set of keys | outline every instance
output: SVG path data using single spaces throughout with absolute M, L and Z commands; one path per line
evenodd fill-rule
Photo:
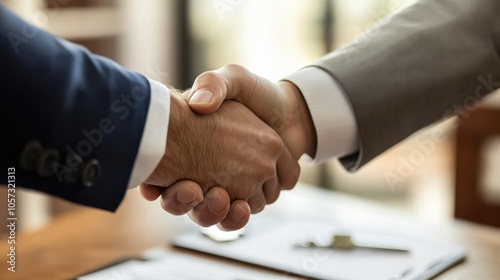
M 357 248 L 375 250 L 391 251 L 396 252 L 407 253 L 411 250 L 406 246 L 400 244 L 385 242 L 364 242 L 354 241 L 350 234 L 334 234 L 328 244 L 320 244 L 315 241 L 306 241 L 294 245 L 295 248 L 316 248 L 340 250 L 352 250 Z M 213 226 L 214 227 L 201 228 L 201 233 L 210 239 L 219 243 L 233 241 L 239 239 L 245 234 L 243 229 L 231 232 L 225 232 L 218 229 L 217 227 Z
M 376 250 L 391 251 L 396 252 L 407 253 L 411 250 L 409 248 L 402 245 L 396 244 L 392 244 L 385 242 L 376 243 L 358 242 L 354 242 L 351 235 L 339 234 L 334 234 L 329 244 L 319 244 L 314 241 L 308 241 L 296 244 L 294 247 L 299 248 L 319 248 L 341 250 L 352 250 L 358 248 Z

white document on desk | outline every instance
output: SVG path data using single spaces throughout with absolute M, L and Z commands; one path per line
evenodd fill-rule
M 400 236 L 392 236 L 386 232 L 350 229 L 350 233 L 357 239 L 376 242 L 381 240 L 395 242 L 405 245 L 411 249 L 407 253 L 364 249 L 338 250 L 319 248 L 295 248 L 295 244 L 309 239 L 328 241 L 339 229 L 326 223 L 312 221 L 282 220 L 267 223 L 263 226 L 250 228 L 242 238 L 228 243 L 217 243 L 196 232 L 176 236 L 173 241 L 174 246 L 185 248 L 248 263 L 270 268 L 294 275 L 317 279 L 348 280 L 423 280 L 431 278 L 464 259 L 466 253 L 462 248 L 436 244 L 422 240 Z
M 144 260 L 131 260 L 96 271 L 77 278 L 79 280 L 141 280 L 145 279 L 150 280 L 161 280 L 165 279 L 172 280 L 275 280 L 284 280 L 292 278 L 278 276 L 262 271 L 258 271 L 246 268 L 238 267 L 191 255 L 175 252 L 168 251 L 161 248 L 155 248 L 146 251 L 144 254 Z

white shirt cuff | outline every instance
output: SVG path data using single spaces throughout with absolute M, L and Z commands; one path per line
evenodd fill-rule
M 359 133 L 356 120 L 355 115 L 350 102 L 342 87 L 332 76 L 322 69 L 315 67 L 308 67 L 300 70 L 285 78 L 287 80 L 295 84 L 301 91 L 307 103 L 310 113 L 316 129 L 317 137 L 317 149 L 313 163 L 320 163 L 331 157 L 343 157 L 354 153 L 359 150 Z
M 151 90 L 151 95 L 149 107 L 144 129 L 138 152 L 129 181 L 128 188 L 134 188 L 146 180 L 155 169 L 161 160 L 164 154 L 166 149 L 170 104 L 170 93 L 166 86 L 156 81 L 148 79 Z

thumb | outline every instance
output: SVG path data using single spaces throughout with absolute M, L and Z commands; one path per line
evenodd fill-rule
M 208 71 L 198 75 L 188 96 L 188 103 L 191 109 L 196 112 L 202 114 L 208 114 L 217 111 L 225 99 L 226 99 L 228 88 L 223 76 L 217 71 Z
M 278 85 L 256 75 L 239 65 L 229 64 L 215 71 L 211 71 L 205 72 L 198 76 L 188 97 L 191 109 L 198 113 L 205 114 L 216 112 L 223 102 L 230 99 L 238 101 L 244 105 L 270 126 L 276 117 L 277 111 L 281 111 L 283 106 L 283 97 Z

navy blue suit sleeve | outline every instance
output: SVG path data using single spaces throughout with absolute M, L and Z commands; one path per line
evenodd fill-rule
M 139 147 L 150 102 L 150 86 L 146 78 L 122 67 L 108 59 L 92 54 L 84 48 L 53 36 L 31 25 L 0 5 L 0 90 L 1 94 L 0 113 L 0 165 L 6 176 L 0 176 L 0 184 L 6 184 L 8 167 L 16 167 L 16 185 L 34 189 L 57 196 L 76 203 L 114 211 L 123 199 Z M 22 168 L 23 152 L 32 141 L 38 142 L 43 147 L 42 154 L 55 151 L 59 156 L 44 158 L 38 154 L 34 168 Z M 94 169 L 84 170 L 92 163 Z

